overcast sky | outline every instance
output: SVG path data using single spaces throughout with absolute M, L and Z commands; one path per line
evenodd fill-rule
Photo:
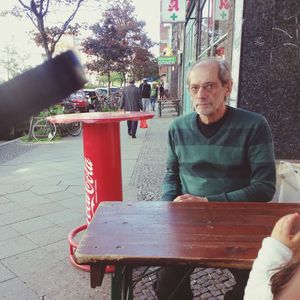
M 43 53 L 42 48 L 38 48 L 26 33 L 34 28 L 29 19 L 18 20 L 11 16 L 7 16 L 4 18 L 0 16 L 0 22 L 1 46 L 8 43 L 13 44 L 17 49 L 19 51 L 23 53 L 30 53 L 30 59 L 34 65 L 41 63 L 41 53 Z M 149 1 L 143 0 L 132 0 L 136 8 L 136 13 L 138 20 L 144 20 L 146 23 L 145 30 L 153 41 L 159 42 L 160 0 L 153 0 Z M 75 21 L 80 21 L 85 20 L 92 24 L 97 21 L 97 17 L 101 12 L 94 2 L 91 0 L 83 7 L 82 6 Z M 10 8 L 18 0 L 1 0 L 0 7 L 0 11 Z M 151 50 L 157 56 L 158 54 L 158 46 Z M 64 12 L 56 13 L 57 19 L 59 19 L 59 14 Z M 103 4 L 102 7 L 105 8 L 105 0 L 103 0 Z M 51 22 L 55 23 L 55 19 Z M 0 55 L 2 55 L 1 51 Z

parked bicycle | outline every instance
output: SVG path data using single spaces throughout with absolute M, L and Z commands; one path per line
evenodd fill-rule
M 56 124 L 50 123 L 47 119 L 48 116 L 52 115 L 51 110 L 48 109 L 39 120 L 36 121 L 33 126 L 32 133 L 33 138 L 37 141 L 42 141 L 46 140 L 50 141 L 54 139 L 57 134 L 60 136 L 67 136 L 68 134 L 72 136 L 77 136 L 81 133 L 82 129 L 82 122 L 74 122 L 67 124 Z M 76 109 L 74 104 L 68 101 L 63 102 L 63 113 L 75 113 Z
M 118 109 L 120 104 L 121 98 L 121 92 L 114 92 L 109 96 L 100 91 L 100 92 L 96 90 L 97 96 L 98 96 L 98 100 L 96 101 L 95 102 L 94 106 L 95 112 L 106 111 L 114 111 Z
M 119 108 L 121 99 L 121 95 L 118 93 L 113 93 L 113 94 L 106 98 L 104 102 L 104 107 L 108 107 L 106 108 L 113 110 L 117 110 Z

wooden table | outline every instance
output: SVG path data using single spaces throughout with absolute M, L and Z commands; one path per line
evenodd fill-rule
M 157 100 L 158 104 L 158 116 L 161 117 L 162 115 L 162 110 L 166 108 L 174 108 L 177 113 L 178 117 L 180 113 L 179 106 L 179 104 L 180 100 L 175 98 L 162 98 Z
M 131 270 L 133 266 L 160 266 L 177 264 L 223 268 L 229 268 L 250 269 L 260 247 L 263 238 L 269 236 L 276 221 L 285 214 L 296 212 L 300 213 L 300 204 L 274 203 L 224 203 L 220 202 L 200 203 L 177 203 L 160 201 L 154 202 L 124 203 L 120 202 L 102 202 L 83 236 L 75 255 L 75 259 L 80 264 L 89 264 L 91 268 L 91 287 L 101 286 L 105 265 L 115 265 L 115 271 L 112 277 L 112 299 L 127 299 L 124 295 L 128 295 L 132 300 L 131 277 Z

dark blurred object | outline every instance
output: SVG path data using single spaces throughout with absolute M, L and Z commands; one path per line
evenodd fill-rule
M 20 123 L 12 125 L 3 130 L 0 129 L 0 139 L 7 140 L 11 140 L 24 135 L 28 134 L 30 126 L 30 118 L 27 118 Z
M 13 125 L 18 124 L 27 119 L 31 116 L 52 105 L 58 103 L 61 99 L 66 97 L 75 91 L 83 87 L 86 82 L 84 71 L 73 51 L 67 51 L 44 63 L 16 77 L 11 80 L 0 85 L 0 134 L 4 132 Z

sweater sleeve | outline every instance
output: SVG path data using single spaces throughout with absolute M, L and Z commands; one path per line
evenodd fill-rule
M 233 201 L 231 202 L 240 201 L 266 202 L 271 201 L 276 189 L 276 177 L 275 158 L 272 137 L 269 126 L 264 117 L 261 120 L 251 134 L 247 146 L 247 161 L 251 170 L 251 176 L 249 185 L 237 190 L 221 193 L 223 194 L 211 195 L 206 196 L 209 201 Z
M 270 279 L 278 270 L 284 266 L 291 260 L 292 256 L 292 252 L 289 248 L 279 241 L 270 237 L 268 237 L 263 240 L 262 246 L 258 253 L 258 255 L 253 264 L 245 290 L 244 300 L 272 300 L 273 296 L 271 290 Z
M 162 190 L 163 194 L 162 196 L 162 200 L 169 201 L 173 201 L 177 196 L 182 194 L 181 191 L 181 186 L 179 174 L 179 165 L 177 155 L 176 155 L 171 129 L 170 129 L 168 133 L 168 153 L 167 166 L 167 170 L 163 183 Z

